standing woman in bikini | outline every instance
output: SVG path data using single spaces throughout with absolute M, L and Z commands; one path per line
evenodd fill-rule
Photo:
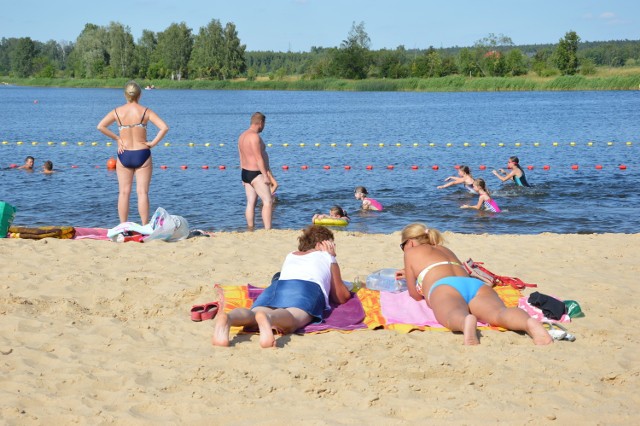
M 139 104 L 141 89 L 137 82 L 131 81 L 126 84 L 124 92 L 127 103 L 112 110 L 98 124 L 97 129 L 118 143 L 118 157 L 116 168 L 119 186 L 118 211 L 120 222 L 126 222 L 128 218 L 130 197 L 134 176 L 136 180 L 136 188 L 140 218 L 143 225 L 149 221 L 149 201 L 148 194 L 152 173 L 152 162 L 150 149 L 157 145 L 167 133 L 170 127 L 153 111 Z M 159 130 L 152 142 L 147 140 L 147 124 L 150 120 Z M 117 122 L 119 130 L 119 136 L 110 130 L 109 126 Z
M 465 345 L 478 345 L 477 320 L 511 330 L 524 331 L 532 337 L 534 343 L 538 345 L 550 344 L 554 341 L 541 323 L 531 317 L 524 311 L 518 308 L 507 308 L 494 290 L 482 281 L 469 276 L 456 255 L 443 245 L 444 239 L 437 229 L 429 229 L 422 223 L 414 223 L 405 227 L 402 232 L 400 246 L 404 253 L 404 269 L 399 274 L 405 276 L 409 293 L 413 299 L 420 301 L 424 299 L 433 312 L 438 322 L 453 331 L 463 331 Z

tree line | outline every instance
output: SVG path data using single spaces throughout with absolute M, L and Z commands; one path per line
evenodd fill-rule
M 330 78 L 353 79 L 381 78 L 394 79 L 413 77 L 428 78 L 455 75 L 475 77 L 518 76 L 533 72 L 540 76 L 593 74 L 596 66 L 640 66 L 640 41 L 582 42 L 574 31 L 567 32 L 556 44 L 516 46 L 508 36 L 490 34 L 469 47 L 410 49 L 400 46 L 394 49 L 371 50 L 371 41 L 363 22 L 353 24 L 345 40 L 336 48 L 312 47 L 309 52 L 246 51 L 234 24 L 212 19 L 207 26 L 200 28 L 197 34 L 184 23 L 173 23 L 163 31 L 157 33 L 145 29 L 136 43 L 129 27 L 114 21 L 107 26 L 87 24 L 74 42 L 40 42 L 28 38 L 1 38 L 0 43 L 0 74 L 14 77 L 67 78 L 97 78 L 186 79 L 226 80 L 241 77 L 251 80 L 264 76 L 277 80 L 292 76 L 310 79 Z

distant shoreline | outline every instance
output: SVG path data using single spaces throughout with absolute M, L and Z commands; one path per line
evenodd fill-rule
M 471 77 L 453 76 L 424 79 L 415 78 L 397 79 L 366 79 L 362 80 L 320 79 L 313 80 L 298 78 L 278 80 L 259 79 L 254 82 L 240 79 L 223 81 L 201 80 L 184 80 L 180 81 L 143 79 L 137 80 L 143 87 L 152 85 L 157 89 L 236 90 L 316 91 L 362 91 L 381 92 L 386 91 L 409 92 L 475 92 L 508 91 L 623 90 L 638 90 L 640 86 L 640 68 L 635 72 L 618 74 L 591 76 L 576 75 L 572 76 L 539 77 L 535 76 L 511 77 Z M 40 78 L 24 78 L 0 77 L 0 83 L 4 86 L 8 85 L 42 87 L 97 88 L 121 88 L 129 80 L 124 78 L 104 79 Z

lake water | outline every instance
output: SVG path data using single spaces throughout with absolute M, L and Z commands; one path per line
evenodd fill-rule
M 392 93 L 157 90 L 143 92 L 141 103 L 152 108 L 172 127 L 166 139 L 153 150 L 154 171 L 150 196 L 152 211 L 159 206 L 188 219 L 190 227 L 216 231 L 245 229 L 244 202 L 236 144 L 238 134 L 247 128 L 251 112 L 262 111 L 268 116 L 263 138 L 268 145 L 272 168 L 281 186 L 274 214 L 274 228 L 298 229 L 309 223 L 312 215 L 337 203 L 349 211 L 352 221 L 347 230 L 374 233 L 392 233 L 412 221 L 422 221 L 439 229 L 465 233 L 591 233 L 612 232 L 635 233 L 640 231 L 639 200 L 640 91 L 598 92 Z M 122 89 L 37 88 L 0 86 L 0 143 L 0 193 L 0 199 L 18 207 L 15 225 L 70 225 L 82 227 L 114 227 L 117 223 L 117 176 L 104 165 L 116 152 L 115 146 L 106 146 L 107 139 L 95 129 L 98 122 L 113 107 L 123 103 Z M 478 201 L 459 188 L 435 189 L 448 176 L 455 175 L 455 165 L 469 164 L 475 177 L 483 177 L 503 212 L 498 215 L 459 209 L 459 205 Z M 516 188 L 512 183 L 502 183 L 490 173 L 492 168 L 504 168 L 509 155 L 519 156 L 534 188 Z M 35 157 L 38 170 L 44 160 L 51 160 L 59 173 L 48 176 L 9 169 L 9 164 L 21 164 L 27 154 Z M 361 212 L 352 190 L 362 184 L 386 209 L 382 212 Z M 129 220 L 139 221 L 134 195 Z

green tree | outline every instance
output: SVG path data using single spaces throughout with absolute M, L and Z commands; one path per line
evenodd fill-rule
M 342 42 L 340 48 L 334 51 L 332 61 L 333 73 L 338 77 L 350 79 L 362 79 L 366 78 L 371 62 L 369 54 L 370 43 L 370 39 L 365 30 L 363 21 L 357 25 L 353 21 L 352 27 L 348 35 L 347 39 Z
M 524 75 L 526 74 L 528 70 L 527 66 L 526 59 L 521 50 L 517 49 L 511 49 L 505 56 L 505 70 L 507 75 L 515 76 Z
M 74 77 L 89 78 L 102 77 L 105 70 L 108 64 L 108 55 L 107 51 L 108 41 L 107 33 L 105 29 L 94 24 L 86 24 L 83 30 L 76 40 L 75 46 L 69 57 L 69 62 L 73 70 Z
M 465 76 L 472 77 L 481 75 L 481 70 L 477 63 L 474 53 L 468 48 L 462 48 L 459 53 L 457 63 L 459 73 Z
M 564 38 L 560 39 L 553 56 L 555 64 L 563 75 L 573 75 L 577 73 L 579 64 L 577 54 L 578 44 L 580 41 L 580 37 L 573 31 L 571 31 L 566 33 Z
M 107 49 L 109 57 L 109 64 L 114 77 L 119 77 L 132 78 L 134 75 L 133 71 L 135 67 L 135 47 L 132 35 L 128 26 L 126 27 L 119 23 L 115 22 L 111 22 L 107 30 L 109 43 Z
M 183 77 L 187 77 L 188 65 L 193 45 L 193 39 L 191 31 L 184 22 L 178 24 L 172 23 L 166 30 L 158 34 L 158 49 L 159 57 L 167 67 L 171 75 L 171 79 L 181 80 Z
M 224 39 L 223 28 L 219 20 L 213 18 L 206 27 L 201 27 L 198 34 L 195 37 L 192 51 L 189 63 L 190 72 L 196 77 L 201 78 L 213 78 L 218 79 L 222 78 L 222 70 L 224 62 Z
M 155 33 L 149 30 L 143 30 L 142 34 L 136 46 L 136 61 L 138 65 L 138 76 L 144 78 L 158 78 L 158 75 L 150 76 L 150 68 L 152 63 L 157 60 L 156 56 L 157 46 L 157 39 Z
M 26 77 L 30 76 L 33 70 L 33 64 L 36 54 L 35 43 L 28 37 L 18 39 L 17 44 L 11 54 L 11 68 L 14 74 L 18 77 Z
M 245 72 L 246 68 L 245 55 L 246 46 L 241 43 L 234 23 L 226 23 L 224 31 L 224 55 L 223 78 L 227 79 L 236 77 Z
M 431 45 L 424 54 L 415 59 L 412 65 L 412 76 L 424 78 L 439 77 L 441 76 L 442 64 L 442 59 L 439 52 Z
M 483 76 L 503 76 L 505 73 L 505 63 L 504 56 L 502 52 L 513 46 L 513 42 L 511 38 L 502 34 L 496 35 L 491 33 L 487 36 L 477 41 L 474 45 L 474 56 L 476 66 L 479 68 Z

